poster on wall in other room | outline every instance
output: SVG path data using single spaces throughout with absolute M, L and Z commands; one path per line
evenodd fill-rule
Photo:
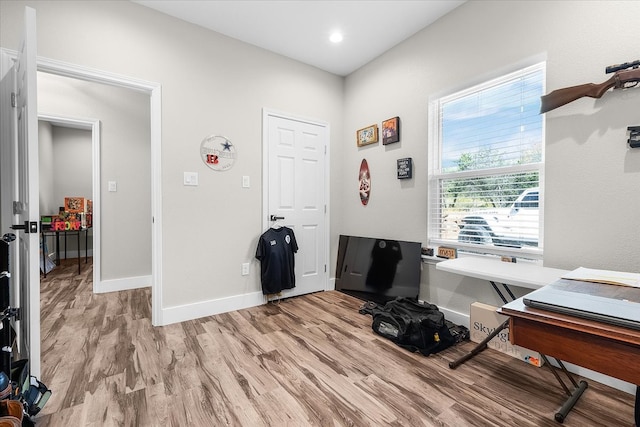
M 86 212 L 86 207 L 85 198 L 81 197 L 64 197 L 64 211 L 71 213 L 75 213 Z

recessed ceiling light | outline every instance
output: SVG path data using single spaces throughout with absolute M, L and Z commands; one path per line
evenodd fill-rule
M 330 41 L 334 43 L 340 43 L 343 39 L 343 35 L 339 32 L 335 31 L 337 32 L 332 33 L 330 37 Z

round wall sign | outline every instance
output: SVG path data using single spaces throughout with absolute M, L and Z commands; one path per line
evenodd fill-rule
M 212 169 L 218 171 L 224 171 L 230 169 L 236 161 L 237 154 L 233 145 L 228 139 L 222 136 L 213 135 L 206 138 L 202 141 L 200 149 L 201 158 L 206 165 Z

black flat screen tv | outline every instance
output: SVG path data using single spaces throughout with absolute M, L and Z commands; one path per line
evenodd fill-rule
M 366 301 L 371 301 L 381 304 L 399 297 L 408 297 L 417 299 L 420 287 L 421 261 L 421 243 L 388 239 L 363 237 L 340 235 L 337 260 L 335 285 L 337 290 L 351 295 Z

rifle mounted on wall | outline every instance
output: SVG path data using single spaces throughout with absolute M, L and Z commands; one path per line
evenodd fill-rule
M 618 89 L 630 88 L 636 86 L 640 81 L 640 59 L 636 61 L 613 65 L 606 67 L 605 71 L 607 74 L 614 73 L 612 77 L 600 84 L 589 83 L 555 90 L 548 94 L 541 97 L 541 107 L 540 114 L 545 113 L 559 107 L 583 97 L 600 98 L 611 88 Z

